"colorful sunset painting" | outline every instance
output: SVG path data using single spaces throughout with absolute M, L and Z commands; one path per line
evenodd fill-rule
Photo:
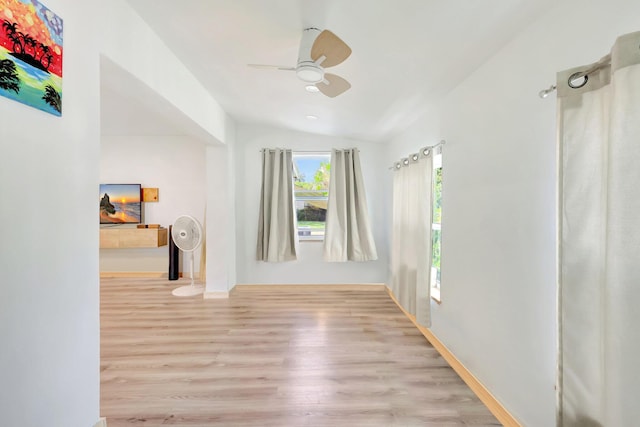
M 62 90 L 63 20 L 36 0 L 0 0 L 0 95 L 58 116 L 62 115 Z
M 141 223 L 141 184 L 100 184 L 100 224 L 107 224 L 136 223 Z

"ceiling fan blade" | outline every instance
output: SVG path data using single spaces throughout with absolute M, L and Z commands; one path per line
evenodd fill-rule
M 351 85 L 348 81 L 341 77 L 333 74 L 325 73 L 324 76 L 324 81 L 317 83 L 316 85 L 320 91 L 325 95 L 332 98 L 337 96 L 343 93 L 351 87 Z
M 311 51 L 311 60 L 316 61 L 323 56 L 326 58 L 319 64 L 324 68 L 331 67 L 340 64 L 349 57 L 352 51 L 348 45 L 333 33 L 328 30 L 324 30 L 318 35 L 313 44 Z
M 296 67 L 281 66 L 273 65 L 253 64 L 247 64 L 249 67 L 254 68 L 261 69 L 276 70 L 295 71 Z

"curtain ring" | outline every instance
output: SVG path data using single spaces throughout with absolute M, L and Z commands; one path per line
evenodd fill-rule
M 569 77 L 568 82 L 569 87 L 576 89 L 584 87 L 587 84 L 588 80 L 588 75 L 581 72 L 576 72 Z M 573 82 L 578 82 L 577 84 Z M 580 80 L 583 79 L 582 81 Z

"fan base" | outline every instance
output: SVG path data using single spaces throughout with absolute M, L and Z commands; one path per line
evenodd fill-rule
M 199 295 L 204 293 L 204 285 L 186 285 L 177 288 L 172 291 L 172 295 L 177 296 L 194 296 Z

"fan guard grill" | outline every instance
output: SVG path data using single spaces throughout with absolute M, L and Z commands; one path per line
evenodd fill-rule
M 201 243 L 202 235 L 202 227 L 196 219 L 190 216 L 185 215 L 177 218 L 172 228 L 172 237 L 174 242 L 179 249 L 183 251 L 192 251 L 198 248 Z

